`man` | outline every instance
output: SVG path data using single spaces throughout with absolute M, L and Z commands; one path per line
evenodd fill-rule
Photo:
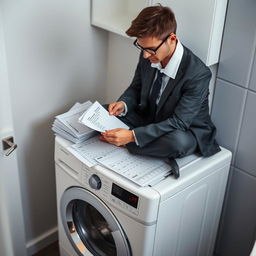
M 176 35 L 176 22 L 174 14 L 170 8 L 159 5 L 148 7 L 142 10 L 132 23 L 130 27 L 126 32 L 129 36 L 137 38 L 133 44 L 142 51 L 132 83 L 118 100 L 108 106 L 108 110 L 111 115 L 119 116 L 131 129 L 114 129 L 102 133 L 101 139 L 118 146 L 126 145 L 127 149 L 132 153 L 169 159 L 178 178 L 178 168 L 173 159 L 185 156 L 199 151 L 203 156 L 210 156 L 221 150 L 215 140 L 216 129 L 209 116 L 208 98 L 209 92 L 209 82 L 211 78 L 211 71 L 191 51 L 181 44 Z

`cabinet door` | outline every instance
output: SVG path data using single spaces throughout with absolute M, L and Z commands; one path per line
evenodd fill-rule
M 218 62 L 224 24 L 227 0 L 196 0 L 192 1 L 182 0 L 152 0 L 152 5 L 159 3 L 164 6 L 168 6 L 174 11 L 177 21 L 177 34 L 183 44 L 189 48 L 209 66 L 214 64 Z
M 138 14 L 141 10 L 151 4 L 151 0 L 127 0 L 123 1 L 117 0 L 104 0 L 106 1 L 98 0 L 92 0 L 92 18 L 91 23 L 96 26 L 107 30 L 126 37 L 125 31 L 130 27 L 131 22 Z

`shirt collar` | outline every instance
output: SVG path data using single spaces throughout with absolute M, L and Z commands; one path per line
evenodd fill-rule
M 159 69 L 161 73 L 163 72 L 164 74 L 173 79 L 175 79 L 178 69 L 180 65 L 184 50 L 183 46 L 182 45 L 179 40 L 178 40 L 175 51 L 173 55 L 169 61 L 165 68 L 162 68 L 161 63 L 151 63 L 151 67 Z

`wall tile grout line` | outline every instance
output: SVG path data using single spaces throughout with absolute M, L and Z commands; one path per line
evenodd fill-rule
M 251 178 L 256 179 L 256 176 L 251 173 L 250 173 L 247 171 L 241 168 L 237 167 L 234 165 L 232 165 L 234 169 L 235 169 L 241 173 L 245 174 Z
M 249 88 L 251 80 L 252 70 L 254 63 L 255 61 L 256 63 L 256 33 L 255 33 L 253 45 L 253 49 L 254 49 L 252 54 L 252 58 L 250 60 L 250 72 L 248 72 L 248 74 L 246 75 L 248 75 L 247 79 L 248 89 L 251 89 Z
M 235 143 L 234 151 L 233 156 L 234 154 L 234 159 L 233 164 L 235 164 L 236 160 L 237 153 L 240 139 L 242 130 L 243 123 L 245 118 L 245 115 L 246 105 L 248 97 L 248 90 L 246 90 L 245 95 L 245 99 L 244 99 L 242 108 L 243 108 L 241 112 L 241 116 L 238 124 L 238 132 L 237 137 Z
M 256 93 L 256 91 L 250 88 L 245 87 L 239 84 L 235 83 L 223 78 L 219 77 L 218 76 L 216 80 L 218 80 L 228 83 L 230 85 L 232 85 L 239 88 L 244 89 L 250 91 L 248 92 Z M 255 58 L 256 56 L 256 50 L 255 52 Z

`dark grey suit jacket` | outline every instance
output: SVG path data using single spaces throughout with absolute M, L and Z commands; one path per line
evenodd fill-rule
M 211 120 L 209 113 L 208 99 L 209 91 L 209 82 L 211 78 L 211 73 L 208 67 L 205 66 L 203 62 L 188 49 L 184 46 L 184 53 L 175 79 L 170 79 L 161 97 L 155 114 L 149 112 L 149 95 L 153 80 L 155 76 L 156 69 L 151 67 L 151 63 L 141 55 L 136 70 L 133 80 L 131 84 L 119 99 L 127 104 L 129 116 L 134 118 L 134 132 L 141 148 L 161 136 L 177 129 L 184 131 L 190 130 L 196 137 L 201 154 L 205 156 L 209 156 L 221 150 L 215 140 L 216 129 Z

